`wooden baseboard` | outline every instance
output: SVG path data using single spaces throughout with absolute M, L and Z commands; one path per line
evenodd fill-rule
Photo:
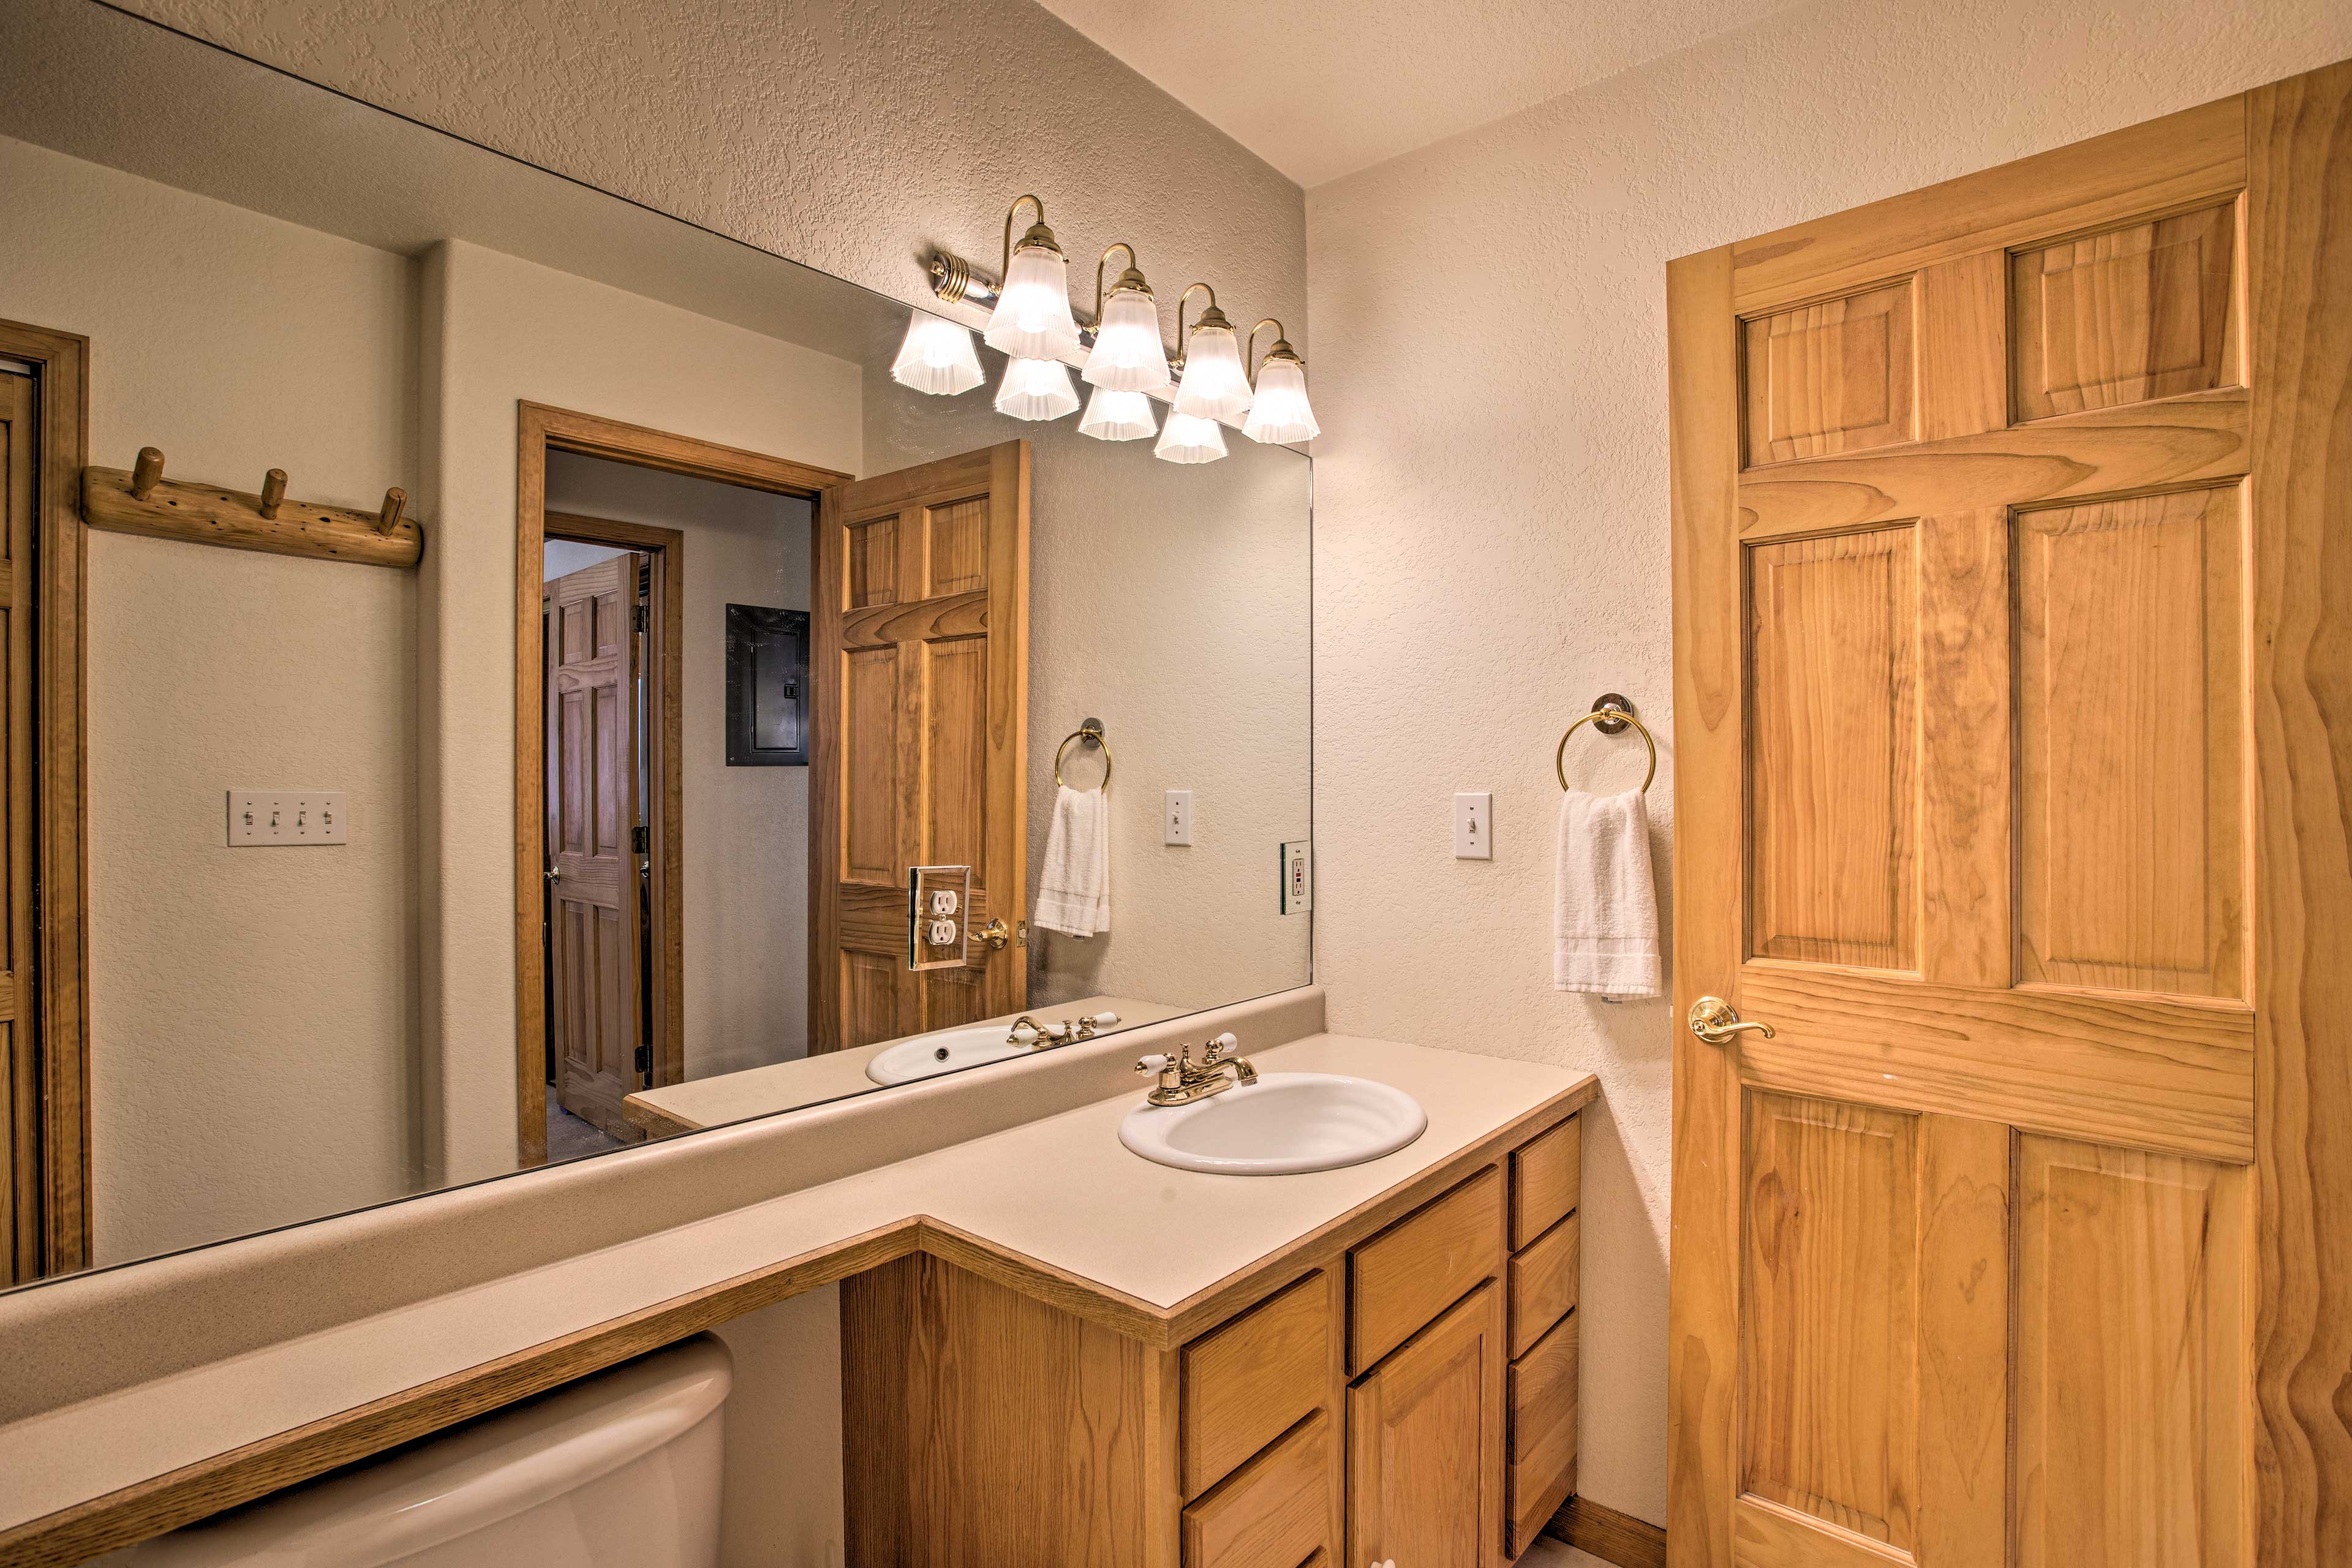
M 1666 1568 L 1666 1532 L 1661 1527 L 1571 1494 L 1547 1526 L 1544 1533 L 1622 1568 Z

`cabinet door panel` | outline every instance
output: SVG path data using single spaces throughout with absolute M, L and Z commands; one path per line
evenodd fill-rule
M 1503 1415 L 1501 1298 L 1492 1284 L 1482 1287 L 1389 1358 L 1349 1393 L 1349 1563 L 1394 1562 L 1418 1568 L 1475 1568 L 1502 1559 Z

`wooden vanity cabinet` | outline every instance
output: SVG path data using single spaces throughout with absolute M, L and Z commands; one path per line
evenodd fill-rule
M 977 1561 L 1151 1568 L 1303 1568 L 1391 1561 L 1416 1568 L 1504 1568 L 1526 1550 L 1574 1487 L 1576 1449 L 1579 1098 L 1557 1106 L 1530 1131 L 1469 1151 L 1306 1243 L 1158 1321 L 1120 1321 L 1077 1279 L 982 1278 L 989 1260 L 911 1255 L 842 1282 L 845 1515 L 849 1568 L 897 1568 Z

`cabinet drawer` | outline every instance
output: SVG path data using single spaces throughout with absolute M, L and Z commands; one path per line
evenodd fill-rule
M 1513 1258 L 1509 1266 L 1510 1319 L 1510 1351 L 1515 1357 L 1523 1354 L 1578 1303 L 1580 1218 L 1572 1215 Z
M 1184 1568 L 1298 1568 L 1312 1553 L 1330 1548 L 1331 1420 L 1319 1410 L 1311 1419 L 1237 1471 L 1223 1486 L 1185 1508 L 1182 1514 Z
M 1518 1148 L 1510 1157 L 1511 1188 L 1511 1247 L 1523 1248 L 1578 1206 L 1580 1177 L 1580 1116 L 1571 1116 L 1558 1126 Z
M 1353 1249 L 1349 1255 L 1349 1368 L 1351 1374 L 1368 1369 L 1479 1283 L 1497 1273 L 1502 1260 L 1502 1181 L 1491 1167 Z
M 1181 1406 L 1184 1489 L 1187 1498 L 1203 1492 L 1323 1403 L 1331 1377 L 1330 1292 L 1328 1276 L 1318 1271 L 1186 1346 L 1182 1353 Z
M 1514 1556 L 1526 1551 L 1575 1486 L 1577 1455 L 1579 1319 L 1571 1315 L 1540 1338 L 1531 1351 L 1513 1363 L 1510 1371 L 1508 1496 L 1510 1551 Z

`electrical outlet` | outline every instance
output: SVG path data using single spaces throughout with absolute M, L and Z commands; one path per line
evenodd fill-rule
M 953 916 L 958 912 L 959 901 L 958 895 L 953 889 L 933 889 L 930 895 L 930 911 L 936 916 Z
M 957 941 L 958 928 L 952 920 L 933 920 L 929 924 L 928 933 L 929 944 L 934 947 L 948 947 Z
M 1192 810 L 1192 795 L 1191 790 L 1170 790 L 1165 793 L 1164 845 L 1175 847 L 1190 847 L 1192 843 L 1193 815 Z
M 1312 906 L 1311 840 L 1286 841 L 1281 847 L 1281 913 L 1286 916 L 1308 912 Z
M 1492 859 L 1492 792 L 1457 793 L 1454 796 L 1454 858 L 1464 859 Z
M 268 789 L 231 789 L 226 795 L 226 842 L 229 847 L 342 845 L 349 842 L 350 815 L 344 791 Z

